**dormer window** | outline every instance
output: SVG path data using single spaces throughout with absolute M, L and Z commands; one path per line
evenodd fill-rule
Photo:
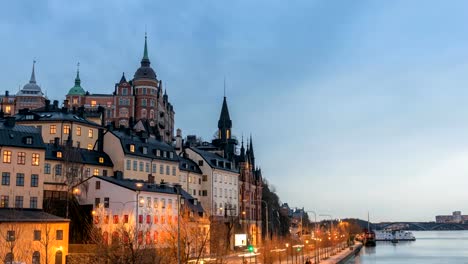
M 61 151 L 57 151 L 56 157 L 58 158 L 62 158 L 62 152 Z
M 33 141 L 32 137 L 26 137 L 26 142 L 24 142 L 28 145 L 32 145 Z
M 143 147 L 142 152 L 144 153 L 142 154 L 147 154 L 148 152 L 148 151 L 147 147 Z
M 135 146 L 136 145 L 132 144 L 130 146 L 130 152 L 133 152 L 131 153 L 135 152 Z
M 159 148 L 156 152 L 156 154 L 158 157 L 162 155 L 161 154 Z
M 102 163 L 100 164 L 104 163 L 104 158 L 103 157 L 99 157 L 99 163 Z
M 172 160 L 173 157 L 173 152 L 170 152 L 169 155 Z
M 26 115 L 25 119 L 28 120 L 33 120 L 34 119 L 34 115 Z

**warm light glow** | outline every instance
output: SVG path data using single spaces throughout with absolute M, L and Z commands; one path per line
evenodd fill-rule
M 80 194 L 80 189 L 76 188 L 73 189 L 73 194 L 78 195 Z
M 144 204 L 145 202 L 144 198 L 141 198 L 139 201 L 140 204 Z
M 96 211 L 94 210 L 93 209 L 91 213 L 93 216 L 96 215 Z
M 285 246 L 288 247 L 289 247 L 289 243 L 286 243 Z
M 136 187 L 139 188 L 143 187 L 143 183 L 136 183 Z
M 61 246 L 59 247 L 58 248 L 57 246 L 56 251 L 62 251 L 63 249 L 63 247 Z
M 244 211 L 242 211 L 242 214 L 245 215 L 247 213 Z

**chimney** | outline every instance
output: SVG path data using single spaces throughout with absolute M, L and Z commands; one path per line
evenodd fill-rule
M 180 152 L 182 149 L 182 133 L 181 129 L 177 129 L 176 136 L 176 144 L 175 148 L 177 152 Z
M 46 112 L 50 110 L 50 100 L 46 99 L 45 102 L 45 110 Z
M 104 130 L 101 128 L 99 128 L 98 131 L 98 140 L 97 138 L 98 149 L 96 149 L 100 152 L 103 152 L 104 136 Z
M 114 171 L 114 178 L 117 180 L 123 180 L 123 175 L 122 171 Z
M 148 174 L 148 183 L 150 184 L 154 184 L 155 182 L 155 178 L 156 177 L 152 176 L 152 174 Z
M 53 108 L 54 110 L 58 109 L 58 100 L 54 100 L 53 103 Z
M 7 91 L 9 90 L 5 91 L 5 97 L 8 97 L 9 95 L 9 91 Z
M 57 148 L 58 148 L 60 142 L 60 138 L 59 137 L 55 137 L 54 140 L 54 147 Z
M 16 121 L 15 117 L 6 117 L 4 122 L 4 126 L 7 127 L 14 127 L 15 125 L 15 121 Z

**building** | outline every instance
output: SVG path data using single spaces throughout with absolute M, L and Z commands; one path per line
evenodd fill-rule
M 200 200 L 201 197 L 203 197 L 203 174 L 198 165 L 193 161 L 187 158 L 179 155 L 179 182 L 184 190 L 194 197 Z
M 59 108 L 58 101 L 54 101 L 51 106 L 48 100 L 43 108 L 32 110 L 22 109 L 15 116 L 17 123 L 28 126 L 33 126 L 40 129 L 44 142 L 53 144 L 57 143 L 56 140 L 58 138 L 58 144 L 63 145 L 67 144 L 77 148 L 82 148 L 90 150 L 97 148 L 96 144 L 99 134 L 99 128 L 104 129 L 97 124 L 86 119 L 83 112 L 75 111 L 69 109 L 65 107 Z
M 32 127 L 16 125 L 15 118 L 9 117 L 0 123 L 0 141 L 2 160 L 0 164 L 1 177 L 0 200 L 0 208 L 42 208 L 44 174 L 43 172 L 45 156 L 45 146 L 42 140 L 39 129 Z
M 436 223 L 464 223 L 468 222 L 468 215 L 463 215 L 462 216 L 461 211 L 455 211 L 451 214 L 453 215 L 439 215 L 435 217 L 436 219 Z
M 99 106 L 103 107 L 103 120 L 105 125 L 114 124 L 115 128 L 120 126 L 133 128 L 138 121 L 142 121 L 147 124 L 154 131 L 158 138 L 166 142 L 172 142 L 174 139 L 174 117 L 175 113 L 172 105 L 169 101 L 166 91 L 163 87 L 162 81 L 158 79 L 156 73 L 153 69 L 148 54 L 146 35 L 145 40 L 143 56 L 139 67 L 136 71 L 132 80 L 128 81 L 123 73 L 119 82 L 115 84 L 115 88 L 112 94 L 93 94 L 84 90 L 81 86 L 81 81 L 78 70 L 75 80 L 75 85 L 71 88 L 66 96 L 66 105 L 69 109 L 83 107 L 87 113 L 95 113 Z
M 128 128 L 122 128 L 117 130 L 111 129 L 104 134 L 104 150 L 110 157 L 114 165 L 114 170 L 122 172 L 124 178 L 129 179 L 135 179 L 148 181 L 153 183 L 163 181 L 167 183 L 179 183 L 179 162 L 178 157 L 172 146 L 142 131 L 137 133 Z
M 23 209 L 19 210 L 13 209 L 0 208 L 0 232 L 3 236 L 0 236 L 0 258 L 6 263 L 49 263 L 60 264 L 65 263 L 65 259 L 68 253 L 69 229 L 69 220 L 65 219 L 34 209 Z
M 81 205 L 93 205 L 94 224 L 101 232 L 105 244 L 109 244 L 113 241 L 118 241 L 119 237 L 126 241 L 135 237 L 137 241 L 137 245 L 145 248 L 150 247 L 171 247 L 173 242 L 172 237 L 177 234 L 177 222 L 180 216 L 185 217 L 182 227 L 184 231 L 191 225 L 200 233 L 208 233 L 209 223 L 203 212 L 203 207 L 191 196 L 180 187 L 167 184 L 151 184 L 147 182 L 122 179 L 112 177 L 94 176 L 77 185 L 77 199 Z M 177 206 L 180 198 L 180 207 Z M 182 241 L 189 241 L 187 238 Z

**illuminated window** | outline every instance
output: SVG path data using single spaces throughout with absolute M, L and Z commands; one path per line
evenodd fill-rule
M 78 126 L 76 129 L 76 134 L 77 136 L 81 136 L 81 127 Z
M 93 172 L 93 176 L 98 176 L 99 174 L 99 169 L 94 169 Z
M 118 215 L 113 215 L 113 222 L 114 224 L 118 224 L 119 223 L 119 219 Z
M 103 157 L 99 157 L 99 163 L 104 163 L 104 158 Z
M 135 152 L 135 145 L 131 144 L 130 147 L 130 152 Z
M 25 164 L 26 154 L 25 152 L 18 152 L 17 157 L 17 164 L 21 164 L 23 165 Z
M 56 134 L 56 125 L 50 125 L 50 134 Z
M 91 129 L 89 129 L 88 133 L 88 137 L 91 138 L 93 138 L 93 130 Z
M 69 134 L 70 130 L 70 126 L 68 125 L 64 125 L 63 128 L 63 133 L 65 134 Z
M 62 158 L 62 152 L 58 151 L 57 154 L 57 158 Z
M 88 144 L 88 145 L 87 149 L 90 150 L 94 149 L 93 148 L 92 144 Z
M 32 156 L 32 165 L 35 166 L 39 166 L 39 159 L 40 155 L 37 153 L 33 153 Z
M 230 131 L 228 128 L 226 135 L 227 139 L 231 138 L 230 137 Z
M 94 107 L 97 105 L 97 102 L 94 100 L 91 101 L 91 106 Z
M 78 104 L 78 98 L 73 98 L 72 103 L 72 104 L 76 104 L 74 105 Z
M 9 114 L 11 113 L 11 106 L 7 106 L 5 107 L 5 111 L 8 115 Z

